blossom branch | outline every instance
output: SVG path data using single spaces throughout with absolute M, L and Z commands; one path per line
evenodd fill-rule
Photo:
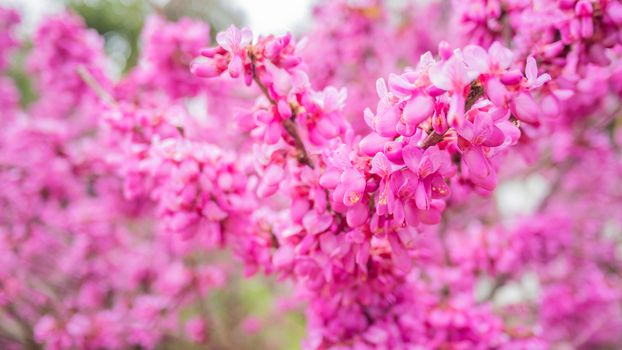
M 300 163 L 308 166 L 313 169 L 314 165 L 309 156 L 302 140 L 298 132 L 297 127 L 294 121 L 296 116 L 296 110 L 290 106 L 292 114 L 291 119 L 284 119 L 282 123 L 285 130 L 293 139 L 297 152 L 297 158 Z M 266 86 L 260 80 L 256 71 L 256 58 L 250 49 L 249 54 L 251 61 L 251 68 L 253 80 L 268 100 L 276 109 L 277 103 L 271 96 Z

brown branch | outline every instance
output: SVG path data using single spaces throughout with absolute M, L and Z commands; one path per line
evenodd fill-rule
M 441 142 L 443 140 L 445 133 L 441 134 L 439 134 L 435 131 L 431 131 L 433 132 L 427 136 L 421 144 L 420 146 L 422 149 L 426 149 Z
M 439 231 L 440 241 L 443 252 L 443 258 L 446 266 L 451 267 L 455 265 L 451 256 L 450 250 L 447 241 L 447 231 L 448 225 L 447 221 L 446 216 L 443 216 L 441 222 L 439 226 Z
M 24 332 L 26 349 L 33 350 L 38 350 L 42 348 L 36 343 L 34 336 L 34 332 L 32 326 L 20 315 L 12 304 L 7 305 L 3 308 L 13 321 L 15 321 L 20 328 L 23 333 Z
M 296 110 L 290 106 L 292 114 L 291 119 L 284 119 L 282 123 L 283 127 L 292 138 L 294 142 L 297 153 L 297 158 L 300 163 L 308 166 L 313 169 L 314 165 L 307 152 L 303 142 L 298 132 L 297 127 L 294 121 L 296 116 Z M 271 97 L 267 88 L 260 80 L 256 72 L 256 58 L 249 49 L 249 54 L 251 61 L 251 68 L 253 80 L 271 104 L 275 107 L 277 107 L 277 102 Z
M 465 113 L 468 112 L 477 101 L 480 97 L 482 97 L 484 93 L 484 89 L 479 80 L 475 80 L 477 81 L 472 82 L 470 86 L 470 90 L 466 101 L 465 102 Z
M 256 73 L 255 59 L 253 55 L 251 58 L 252 62 L 251 67 L 253 79 L 256 84 L 261 90 L 262 92 L 272 105 L 276 106 L 277 104 L 275 100 L 271 97 L 269 92 L 266 86 L 260 81 L 258 76 Z
M 483 96 L 484 92 L 482 84 L 477 80 L 471 83 L 469 93 L 466 101 L 465 102 L 465 113 L 468 112 L 481 96 Z M 443 140 L 445 133 L 439 135 L 436 131 L 432 131 L 432 133 L 427 136 L 420 145 L 421 149 L 426 149 L 441 142 Z
M 298 150 L 297 158 L 300 163 L 308 166 L 313 169 L 314 167 L 313 163 L 309 157 L 304 146 L 304 144 L 297 131 L 295 122 L 291 119 L 284 119 L 283 122 L 283 126 L 288 133 L 293 139 L 296 146 L 297 152 Z
M 505 286 L 506 283 L 510 280 L 510 276 L 504 274 L 499 275 L 494 281 L 494 283 L 487 295 L 486 295 L 482 301 L 490 301 L 494 299 L 500 289 Z
M 116 101 L 102 86 L 84 66 L 80 65 L 76 69 L 79 76 L 93 91 L 101 100 L 110 105 L 116 105 L 117 103 Z
M 565 174 L 571 169 L 574 163 L 573 158 L 567 158 L 561 165 L 557 166 L 558 170 L 555 179 L 554 179 L 548 192 L 539 205 L 536 212 L 541 212 L 547 209 L 551 202 L 562 187 Z

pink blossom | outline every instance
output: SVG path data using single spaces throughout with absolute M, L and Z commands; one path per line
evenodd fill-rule
M 230 26 L 210 45 L 208 24 L 184 18 L 174 24 L 160 17 L 148 17 L 138 64 L 117 80 L 109 78 L 102 38 L 76 15 L 66 13 L 44 18 L 31 39 L 15 40 L 16 11 L 0 9 L 0 102 L 3 120 L 0 141 L 0 348 L 90 349 L 207 347 L 212 348 L 285 347 L 283 335 L 303 316 L 306 329 L 302 346 L 306 349 L 477 349 L 620 348 L 622 327 L 619 237 L 622 224 L 619 99 L 622 88 L 621 42 L 622 8 L 618 1 L 468 1 L 392 4 L 379 0 L 317 2 L 305 40 L 290 34 L 252 36 L 250 30 Z M 10 54 L 31 41 L 25 68 L 37 98 L 29 106 L 12 79 L 24 63 L 14 59 L 8 72 Z M 298 306 L 266 313 L 260 310 L 285 297 Z M 257 276 L 251 284 L 240 280 Z

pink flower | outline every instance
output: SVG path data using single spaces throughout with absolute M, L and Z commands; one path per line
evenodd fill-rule
M 480 74 L 476 71 L 468 69 L 463 59 L 455 55 L 445 62 L 440 62 L 432 66 L 429 71 L 429 77 L 434 86 L 447 91 L 451 93 L 450 109 L 446 116 L 451 125 L 460 125 L 464 114 L 464 107 L 466 99 L 465 94 L 465 90 Z
M 191 340 L 197 343 L 202 343 L 206 342 L 208 335 L 206 333 L 207 325 L 205 320 L 199 317 L 194 317 L 187 321 L 185 329 L 186 333 Z
M 538 75 L 538 70 L 536 60 L 532 56 L 528 57 L 525 69 L 525 73 L 527 80 L 526 87 L 530 89 L 534 89 L 538 88 L 544 84 L 551 80 L 551 76 L 546 73 Z
M 459 130 L 459 134 L 466 139 L 472 144 L 481 146 L 492 147 L 497 147 L 503 144 L 505 140 L 505 136 L 503 132 L 494 122 L 491 115 L 489 113 L 476 111 L 478 112 L 472 113 L 475 115 L 473 124 L 468 119 Z
M 463 172 L 465 172 L 465 177 L 469 178 L 472 182 L 486 190 L 491 191 L 495 187 L 497 180 L 495 171 L 490 161 L 486 156 L 481 147 L 475 146 L 474 147 L 470 147 L 465 150 L 462 155 Z
M 481 46 L 475 45 L 469 45 L 462 50 L 464 61 L 468 66 L 470 68 L 481 74 L 499 74 L 505 72 L 511 65 L 513 61 L 513 55 L 510 49 L 503 47 L 499 42 L 494 42 L 490 47 L 487 52 Z
M 366 184 L 364 176 L 358 171 L 354 169 L 347 169 L 341 174 L 340 184 L 343 189 L 343 204 L 347 206 L 351 206 L 356 204 L 362 199 Z
M 291 34 L 259 36 L 254 43 L 250 30 L 231 27 L 217 36 L 217 46 L 200 50 L 210 36 L 206 23 L 182 19 L 174 24 L 153 16 L 146 26 L 140 64 L 126 72 L 120 82 L 108 78 L 102 38 L 72 14 L 45 19 L 33 39 L 27 66 L 37 100 L 24 107 L 10 77 L 0 78 L 2 126 L 0 135 L 0 343 L 3 348 L 104 349 L 183 347 L 194 341 L 205 347 L 219 346 L 223 337 L 211 337 L 211 320 L 220 323 L 204 299 L 246 304 L 246 293 L 221 293 L 210 299 L 211 289 L 237 285 L 239 267 L 246 276 L 262 273 L 283 293 L 291 293 L 306 315 L 306 349 L 473 349 L 620 348 L 622 327 L 619 233 L 622 222 L 619 99 L 622 92 L 622 6 L 618 1 L 572 0 L 545 1 L 481 0 L 399 5 L 400 22 L 381 0 L 338 0 L 318 2 L 307 41 L 297 42 Z M 252 335 L 253 341 L 230 339 L 232 347 L 284 346 L 271 330 L 288 322 L 279 311 L 265 315 L 268 322 L 241 320 L 232 334 Z M 0 9 L 0 70 L 4 70 L 14 47 L 15 12 Z M 198 55 L 190 70 L 200 77 L 237 76 L 255 88 L 246 90 L 230 79 L 201 80 L 188 75 L 189 58 Z M 500 301 L 518 280 L 523 298 L 509 305 Z M 222 249 L 232 253 L 241 267 L 229 264 Z M 417 65 L 394 75 L 410 62 Z
M 538 123 L 538 119 L 540 110 L 539 106 L 530 94 L 525 92 L 521 92 L 516 95 L 512 99 L 510 103 L 510 108 L 513 114 L 520 120 L 525 122 L 534 124 Z
M 449 188 L 444 181 L 441 174 L 448 171 L 450 165 L 448 156 L 436 147 L 430 147 L 424 151 L 417 147 L 409 145 L 404 147 L 402 151 L 405 163 L 409 170 L 416 174 L 419 179 L 414 195 L 415 203 L 419 209 L 426 210 L 430 208 L 430 202 L 432 198 L 446 198 L 449 194 Z
M 239 29 L 233 25 L 231 25 L 223 32 L 218 33 L 216 37 L 218 44 L 227 51 L 233 54 L 238 54 L 245 51 L 248 45 L 251 43 L 253 35 L 250 29 L 246 28 Z
M 261 322 L 258 318 L 251 316 L 249 316 L 244 319 L 240 326 L 244 332 L 251 334 L 258 332 L 262 327 L 262 323 Z
M 232 78 L 236 78 L 240 76 L 244 69 L 244 65 L 247 58 L 247 48 L 252 40 L 252 32 L 247 28 L 238 29 L 238 28 L 232 25 L 225 31 L 217 34 L 216 39 L 219 45 L 225 50 L 231 54 L 231 59 L 228 66 L 229 73 Z
M 434 110 L 434 101 L 433 97 L 422 95 L 415 96 L 407 102 L 403 110 L 402 119 L 403 123 L 407 125 L 414 130 L 420 124 L 424 121 L 431 116 Z

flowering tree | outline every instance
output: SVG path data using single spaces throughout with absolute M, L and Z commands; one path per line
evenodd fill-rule
M 245 276 L 269 275 L 288 288 L 291 303 L 304 306 L 307 325 L 304 349 L 614 349 L 622 346 L 622 155 L 622 103 L 622 3 L 615 0 L 479 0 L 409 4 L 394 11 L 382 0 L 351 1 L 321 1 L 314 10 L 315 23 L 302 41 L 291 36 L 255 35 L 247 28 L 228 27 L 210 46 L 209 25 L 186 18 L 174 23 L 153 15 L 145 26 L 139 65 L 118 81 L 108 76 L 102 39 L 71 12 L 48 18 L 38 27 L 26 65 L 39 97 L 33 104 L 21 108 L 17 91 L 8 77 L 0 78 L 2 125 L 0 136 L 0 346 L 13 349 L 185 348 L 236 349 L 259 346 L 240 341 L 258 328 L 252 321 L 226 326 L 206 301 L 209 294 L 233 280 L 234 266 L 242 266 Z M 497 189 L 525 178 L 545 184 L 532 209 L 506 215 Z M 14 33 L 20 17 L 12 10 L 0 10 L 0 70 L 5 70 L 12 50 L 20 45 Z M 223 249 L 236 259 L 233 264 L 222 258 Z M 513 192 L 511 202 L 526 194 Z

